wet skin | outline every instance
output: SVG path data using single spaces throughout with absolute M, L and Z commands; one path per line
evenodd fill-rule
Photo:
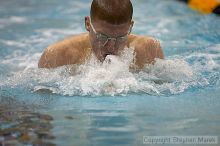
M 85 26 L 88 33 L 79 34 L 58 42 L 47 47 L 47 48 L 40 58 L 38 66 L 40 68 L 53 68 L 65 65 L 76 64 L 83 64 L 86 60 L 90 58 L 91 54 L 95 54 L 98 60 L 103 61 L 107 55 L 120 55 L 123 49 L 127 47 L 130 48 L 134 48 L 135 57 L 134 60 L 134 64 L 133 68 L 142 69 L 146 63 L 147 64 L 154 63 L 155 58 L 163 59 L 164 57 L 159 41 L 151 37 L 145 36 L 140 36 L 132 34 L 128 34 L 133 25 L 133 21 L 126 23 L 118 25 L 111 24 L 105 21 L 99 20 L 95 20 L 91 21 L 89 17 L 85 17 Z M 101 34 L 111 38 L 106 41 L 99 40 L 96 33 Z M 115 39 L 122 36 L 126 36 L 128 38 L 121 41 L 118 41 L 118 39 Z

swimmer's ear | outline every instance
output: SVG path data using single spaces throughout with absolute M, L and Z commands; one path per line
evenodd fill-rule
M 129 35 L 131 33 L 134 23 L 134 21 L 132 19 L 131 22 L 129 30 Z
M 133 27 L 134 23 L 133 19 L 131 22 L 131 27 Z
M 87 31 L 90 31 L 90 20 L 89 16 L 86 16 L 85 19 L 85 27 Z

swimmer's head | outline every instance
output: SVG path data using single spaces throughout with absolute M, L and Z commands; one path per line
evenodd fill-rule
M 93 51 L 99 60 L 103 61 L 107 55 L 118 55 L 123 48 L 127 45 L 128 41 L 128 35 L 130 34 L 133 24 L 132 17 L 133 13 L 133 9 L 132 4 L 130 0 L 93 0 L 91 5 L 90 16 L 91 17 L 85 17 L 85 25 L 88 32 L 89 30 L 89 36 Z
M 133 8 L 132 4 L 130 0 L 93 0 L 91 5 L 90 16 L 93 21 L 97 20 L 96 19 L 105 21 L 111 24 L 122 24 L 130 22 L 132 19 L 133 12 Z

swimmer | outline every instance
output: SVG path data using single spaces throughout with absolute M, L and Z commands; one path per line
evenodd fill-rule
M 133 8 L 132 4 L 130 0 L 93 0 L 91 6 L 90 13 L 90 17 L 88 16 L 85 17 L 85 27 L 88 32 L 77 35 L 58 42 L 49 46 L 42 55 L 39 61 L 38 66 L 40 68 L 54 68 L 65 65 L 78 64 L 82 64 L 91 57 L 93 53 L 99 61 L 103 62 L 107 55 L 113 55 L 120 56 L 120 52 L 121 54 L 125 48 L 134 48 L 134 60 L 132 68 L 138 69 L 142 69 L 145 64 L 149 64 L 154 63 L 155 59 L 158 58 L 163 59 L 164 57 L 159 41 L 151 37 L 131 34 L 131 32 L 134 22 L 132 19 L 133 12 Z

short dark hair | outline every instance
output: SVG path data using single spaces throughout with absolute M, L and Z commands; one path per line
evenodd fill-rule
M 132 20 L 133 11 L 133 7 L 131 1 L 129 0 L 93 0 L 91 6 L 90 15 L 92 20 L 97 19 L 103 20 L 109 23 L 114 24 L 122 24 L 128 22 Z

